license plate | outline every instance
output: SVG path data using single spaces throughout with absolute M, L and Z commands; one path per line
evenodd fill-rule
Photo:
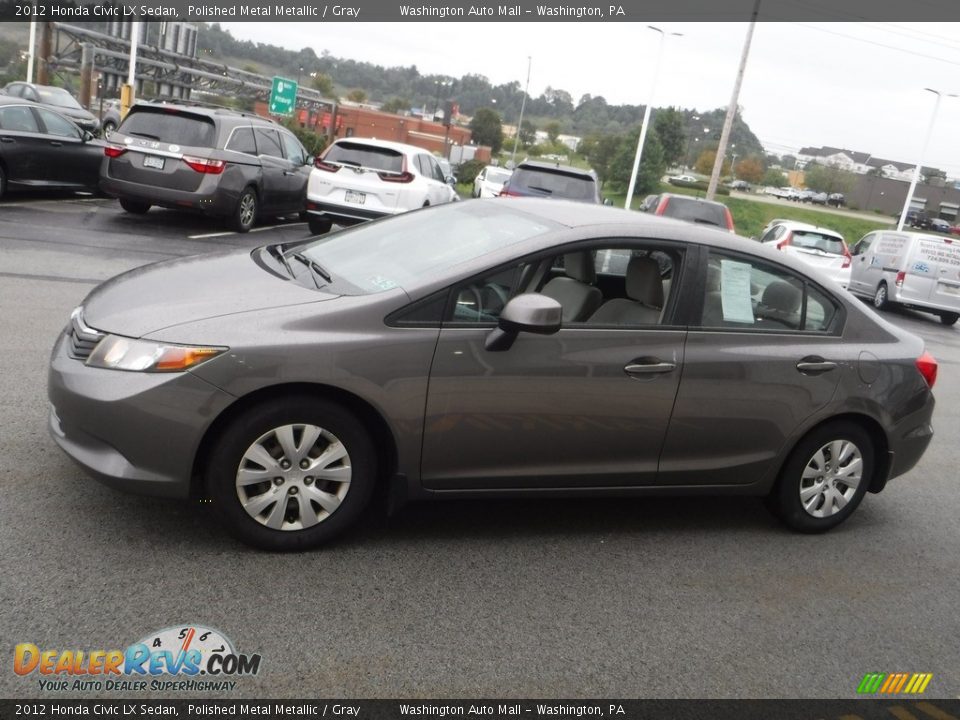
M 360 204 L 365 204 L 366 193 L 349 190 L 345 190 L 345 201 L 348 202 Z
M 143 164 L 145 168 L 146 167 L 162 170 L 164 168 L 165 160 L 163 157 L 152 156 L 146 155 L 148 156 L 144 156 Z

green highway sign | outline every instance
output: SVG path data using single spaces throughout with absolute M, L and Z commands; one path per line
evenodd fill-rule
M 269 111 L 271 114 L 286 115 L 290 115 L 294 112 L 296 105 L 296 98 L 298 86 L 297 82 L 284 78 L 274 76 L 269 101 Z

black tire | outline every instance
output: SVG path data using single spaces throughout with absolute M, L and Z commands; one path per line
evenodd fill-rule
M 824 532 L 840 524 L 852 514 L 861 501 L 873 477 L 874 459 L 874 447 L 871 438 L 861 426 L 849 421 L 834 421 L 814 429 L 798 443 L 784 464 L 777 482 L 767 500 L 767 507 L 788 527 L 804 533 Z M 854 489 L 832 476 L 831 459 L 827 453 L 818 455 L 836 441 L 851 444 L 860 455 L 860 480 Z M 822 476 L 803 478 L 806 469 L 815 470 L 817 459 L 826 459 Z M 856 456 L 845 455 L 841 460 L 840 473 L 853 469 Z M 801 492 L 807 493 L 814 510 L 808 512 L 801 498 Z M 841 506 L 830 489 L 831 484 L 835 493 L 845 495 L 852 490 Z M 817 487 L 825 487 L 826 493 L 817 494 Z M 815 517 L 814 512 L 824 513 L 823 517 Z
M 232 217 L 230 225 L 234 231 L 241 233 L 245 233 L 250 231 L 256 223 L 258 211 L 258 198 L 255 189 L 251 187 L 247 187 L 241 193 Z
M 888 290 L 885 282 L 881 282 L 876 289 L 873 301 L 874 307 L 878 310 L 883 310 L 889 308 L 890 304 L 891 304 L 888 297 Z
M 308 228 L 312 235 L 320 235 L 328 233 L 332 229 L 333 221 L 328 217 L 309 214 L 307 218 Z
M 122 208 L 127 212 L 133 214 L 138 214 L 138 215 L 147 213 L 151 207 L 150 203 L 127 199 L 120 199 L 119 202 Z
M 205 470 L 207 489 L 216 511 L 229 533 L 246 544 L 269 551 L 301 551 L 318 547 L 344 532 L 355 523 L 369 502 L 375 486 L 378 469 L 376 451 L 368 433 L 360 421 L 341 406 L 326 400 L 287 396 L 253 407 L 236 418 L 216 440 Z M 336 508 L 328 512 L 312 499 L 306 501 L 315 515 L 310 520 L 317 523 L 305 528 L 272 529 L 265 524 L 278 510 L 283 523 L 298 522 L 302 516 L 304 499 L 312 488 L 333 494 L 344 485 L 334 481 L 296 477 L 311 472 L 295 467 L 264 471 L 269 476 L 272 472 L 285 473 L 285 476 L 238 488 L 237 479 L 242 464 L 250 465 L 244 458 L 245 453 L 275 429 L 288 425 L 316 426 L 343 444 L 349 463 L 349 480 Z M 244 507 L 240 498 L 242 492 L 249 502 L 264 498 L 259 519 L 252 516 Z M 325 434 L 317 440 L 320 454 L 333 445 L 321 446 L 327 439 Z M 276 457 L 285 457 L 278 443 L 272 453 Z M 317 521 L 316 514 L 329 513 Z
M 112 122 L 108 121 L 103 124 L 101 130 L 103 137 L 106 137 L 116 129 L 116 125 Z
M 939 317 L 942 324 L 946 326 L 951 326 L 955 324 L 960 318 L 960 314 L 952 312 L 942 312 Z

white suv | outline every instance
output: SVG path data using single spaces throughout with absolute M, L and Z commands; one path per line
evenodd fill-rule
M 321 234 L 329 231 L 333 223 L 349 225 L 430 205 L 442 204 L 459 199 L 455 190 L 446 181 L 438 160 L 425 150 L 411 145 L 365 138 L 346 138 L 335 141 L 316 161 L 308 179 L 306 208 L 310 233 Z
M 760 242 L 790 254 L 809 265 L 818 269 L 830 277 L 843 288 L 848 288 L 851 275 L 851 255 L 842 235 L 832 230 L 799 222 L 783 220 L 767 228 L 760 238 Z

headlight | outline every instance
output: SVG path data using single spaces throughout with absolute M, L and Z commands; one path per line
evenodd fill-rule
M 86 361 L 87 366 L 130 371 L 153 372 L 177 372 L 186 370 L 225 352 L 228 348 L 218 347 L 203 347 L 167 344 L 109 335 L 102 339 Z

